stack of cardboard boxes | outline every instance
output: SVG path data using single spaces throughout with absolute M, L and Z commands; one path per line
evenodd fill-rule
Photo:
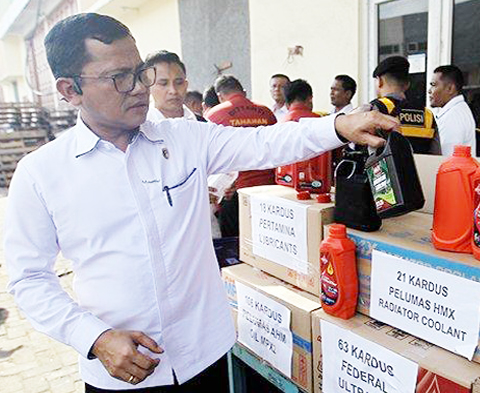
M 427 201 L 424 212 L 417 212 L 385 221 L 380 231 L 370 233 L 348 230 L 349 237 L 356 243 L 359 280 L 359 299 L 356 317 L 346 321 L 328 315 L 321 310 L 319 276 L 319 246 L 325 230 L 333 220 L 333 204 L 321 204 L 311 201 L 298 201 L 294 189 L 281 186 L 264 186 L 239 190 L 240 222 L 240 260 L 245 263 L 223 269 L 222 273 L 236 323 L 239 344 L 292 380 L 302 391 L 310 392 L 338 392 L 348 393 L 409 391 L 426 392 L 480 392 L 480 356 L 476 351 L 471 362 L 461 346 L 444 349 L 431 343 L 436 341 L 420 329 L 430 326 L 434 333 L 442 332 L 462 339 L 461 323 L 455 319 L 462 312 L 444 307 L 441 311 L 446 319 L 450 313 L 451 329 L 434 320 L 421 323 L 423 315 L 417 315 L 419 329 L 413 328 L 400 330 L 398 326 L 392 326 L 369 317 L 378 315 L 370 303 L 373 298 L 377 305 L 379 297 L 389 295 L 400 305 L 408 293 L 390 285 L 387 277 L 372 277 L 372 254 L 376 265 L 392 270 L 383 257 L 392 257 L 414 275 L 422 268 L 432 268 L 454 279 L 465 278 L 471 281 L 480 281 L 480 264 L 470 256 L 437 251 L 430 244 L 430 231 L 432 220 L 435 172 L 442 159 L 434 157 L 417 156 L 417 164 Z M 442 287 L 432 278 L 431 296 L 442 296 Z M 385 281 L 387 295 L 377 294 Z M 415 306 L 426 306 L 416 296 L 413 302 Z M 471 314 L 474 321 L 480 320 L 478 309 Z M 403 315 L 408 323 L 407 310 L 404 306 Z M 425 282 L 423 288 L 426 292 L 429 283 Z M 399 275 L 400 271 L 392 271 L 392 275 Z M 401 314 L 397 309 L 385 307 Z

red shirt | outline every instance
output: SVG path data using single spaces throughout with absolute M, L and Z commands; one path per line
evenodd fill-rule
M 297 121 L 301 118 L 310 117 L 321 117 L 317 114 L 312 112 L 312 110 L 304 104 L 302 103 L 294 103 L 289 106 L 288 111 L 283 121 L 285 122 L 290 121 Z
M 242 127 L 251 127 L 271 125 L 276 123 L 276 119 L 272 111 L 265 106 L 255 104 L 244 96 L 241 92 L 234 95 L 228 100 L 212 108 L 207 112 L 206 117 L 211 122 L 227 126 Z M 264 170 L 244 171 L 240 172 L 235 184 L 237 189 L 247 187 L 262 185 L 275 184 L 275 169 Z

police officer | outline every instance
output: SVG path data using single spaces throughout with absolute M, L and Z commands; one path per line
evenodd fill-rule
M 409 70 L 410 65 L 407 59 L 401 56 L 393 56 L 387 58 L 378 64 L 373 73 L 375 80 L 376 93 L 378 98 L 370 102 L 372 107 L 382 113 L 398 117 L 401 123 L 400 132 L 408 139 L 412 146 L 414 153 L 427 154 L 441 154 L 439 136 L 433 113 L 428 109 L 424 107 L 418 108 L 409 103 L 405 94 L 410 85 Z

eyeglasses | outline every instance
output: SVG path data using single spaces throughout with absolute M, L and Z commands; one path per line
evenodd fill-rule
M 141 82 L 145 87 L 151 87 L 155 83 L 156 75 L 156 71 L 154 67 L 149 67 L 147 68 L 142 68 L 135 72 L 131 71 L 119 73 L 112 76 L 97 76 L 75 75 L 72 77 L 75 79 L 111 79 L 117 92 L 122 93 L 128 93 L 134 90 L 137 80 Z

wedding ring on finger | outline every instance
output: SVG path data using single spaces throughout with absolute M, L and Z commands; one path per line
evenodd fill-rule
M 134 375 L 130 375 L 130 376 L 127 382 L 133 384 L 135 383 L 136 379 L 136 378 Z

